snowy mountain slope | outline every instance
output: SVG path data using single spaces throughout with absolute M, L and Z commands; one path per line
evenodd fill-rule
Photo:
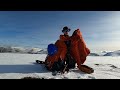
M 46 56 L 46 54 L 23 54 L 5 53 L 0 53 L 0 79 L 20 79 L 24 77 L 35 77 L 48 79 L 52 78 L 57 79 L 120 79 L 120 57 L 113 57 L 107 56 L 109 57 L 99 56 L 88 56 L 86 61 L 85 64 L 93 68 L 94 68 L 95 72 L 91 74 L 86 74 L 82 72 L 81 72 L 77 69 L 70 70 L 70 72 L 68 73 L 62 74 L 64 75 L 59 74 L 56 76 L 52 76 L 52 74 L 49 70 L 48 72 L 44 66 L 45 65 L 40 65 L 35 63 L 35 60 L 40 60 L 44 61 Z
M 9 53 L 7 52 L 12 53 L 23 53 L 36 54 L 46 54 L 47 52 L 47 50 L 45 49 L 37 48 L 33 47 L 33 48 L 28 47 L 30 48 L 26 47 L 18 47 L 4 46 L 0 46 L 0 52 L 3 53 Z
M 106 53 L 104 56 L 120 56 L 120 50 L 116 50 L 118 51 L 110 52 Z
M 33 47 L 33 48 L 28 47 L 30 48 L 26 47 L 18 47 L 4 46 L 0 46 L 0 53 L 9 53 L 7 52 L 12 53 L 17 53 L 26 54 L 24 53 L 29 54 L 47 54 L 48 53 L 46 47 L 45 49 L 37 48 Z M 103 51 L 96 53 L 98 52 L 92 52 L 88 55 L 91 56 L 120 56 L 120 50 L 116 50 L 118 51 Z
M 95 53 L 90 53 L 89 56 L 101 56 L 99 54 Z
M 92 53 L 92 52 L 88 55 L 91 56 L 120 56 L 120 50 L 116 50 L 118 51 L 104 51 L 97 53 Z

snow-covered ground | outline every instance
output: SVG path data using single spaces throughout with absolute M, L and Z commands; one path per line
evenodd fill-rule
M 82 72 L 81 72 L 77 69 L 70 70 L 70 72 L 68 73 L 63 74 L 59 74 L 55 76 L 53 76 L 51 72 L 46 70 L 46 67 L 45 69 L 44 65 L 37 64 L 36 65 L 35 60 L 40 60 L 44 61 L 46 56 L 46 54 L 24 54 L 6 53 L 0 53 L 0 79 L 20 79 L 24 77 L 33 77 L 49 79 L 53 78 L 56 79 L 120 79 L 120 57 L 118 56 L 113 57 L 111 56 L 88 56 L 86 62 L 84 64 L 89 66 L 95 69 L 94 73 L 90 74 L 86 74 Z

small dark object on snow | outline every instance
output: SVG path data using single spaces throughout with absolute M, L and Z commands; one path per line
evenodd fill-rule
M 36 63 L 41 64 L 45 64 L 45 62 L 44 61 L 36 60 Z
M 31 77 L 24 77 L 20 79 L 43 79 L 45 78 L 41 78 Z
M 112 65 L 109 67 L 116 68 L 118 68 L 116 66 Z
M 98 65 L 100 64 L 96 64 L 94 65 Z
M 58 71 L 52 71 L 52 75 L 55 76 L 57 75 Z

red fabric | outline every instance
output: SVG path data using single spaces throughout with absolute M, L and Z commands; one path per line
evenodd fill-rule
M 56 41 L 55 45 L 57 46 L 58 50 L 58 51 L 55 55 L 51 56 L 47 56 L 46 61 L 46 62 L 49 66 L 49 68 L 51 68 L 54 62 L 59 60 L 60 57 L 60 60 L 64 60 L 65 56 L 67 52 L 67 48 L 64 42 L 64 41 L 69 40 L 69 36 L 64 37 L 66 36 L 62 35 L 60 35 L 60 39 Z
M 49 68 L 51 68 L 54 62 L 59 60 L 59 58 L 62 60 L 66 59 L 65 58 L 66 52 L 67 54 L 67 49 L 66 45 L 64 41 L 71 40 L 70 53 L 72 57 L 76 60 L 78 67 L 85 62 L 86 58 L 90 53 L 90 51 L 86 46 L 85 42 L 82 36 L 82 34 L 79 29 L 78 29 L 74 31 L 72 36 L 71 37 L 63 35 L 60 35 L 60 39 L 56 41 L 55 45 L 57 46 L 58 50 L 58 51 L 55 55 L 51 56 L 47 56 L 46 60 L 49 65 Z
M 76 61 L 78 66 L 79 66 L 85 62 L 86 58 L 90 52 L 90 51 L 86 46 L 85 42 L 82 36 L 82 34 L 78 28 L 77 31 L 76 29 L 71 37 L 71 47 L 70 51 L 71 55 Z M 76 33 L 76 34 L 75 35 L 75 33 Z

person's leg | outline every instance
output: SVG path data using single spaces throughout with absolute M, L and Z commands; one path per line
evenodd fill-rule
M 66 65 L 67 63 L 69 70 L 71 68 L 75 68 L 76 61 L 70 56 L 70 54 L 66 55 Z
M 62 60 L 58 60 L 56 63 L 55 61 L 52 67 L 52 71 L 62 71 L 63 70 L 65 66 L 65 62 Z

